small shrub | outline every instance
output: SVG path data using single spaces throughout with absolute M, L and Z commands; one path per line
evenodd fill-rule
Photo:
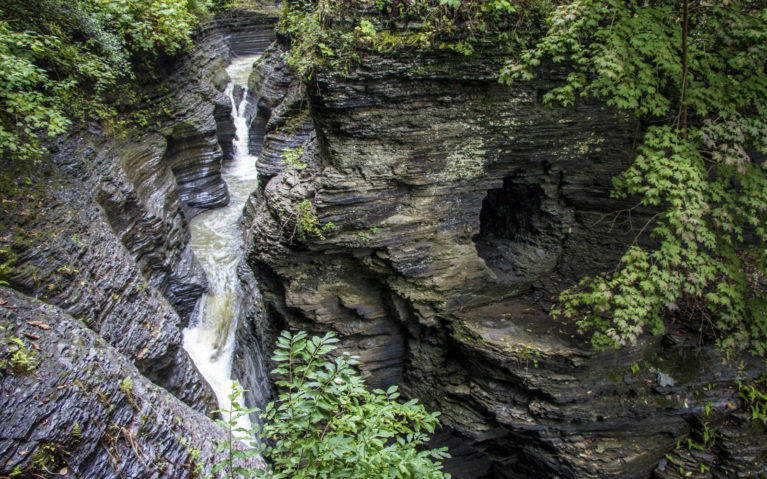
M 763 391 L 765 383 L 767 383 L 767 376 L 762 376 L 762 378 L 754 381 L 749 385 L 745 385 L 737 380 L 738 393 L 752 417 L 752 420 L 760 420 L 767 425 L 767 392 Z
M 236 403 L 242 391 L 237 387 L 230 397 L 233 405 L 227 422 L 222 423 L 229 429 L 230 441 L 219 445 L 219 451 L 229 447 L 230 459 L 214 466 L 215 472 L 226 467 L 230 476 L 284 478 L 322 477 L 327 478 L 450 478 L 449 474 L 443 474 L 441 461 L 449 456 L 445 448 L 428 450 L 424 448 L 431 434 L 439 425 L 437 412 L 429 414 L 415 398 L 403 403 L 397 402 L 399 395 L 396 385 L 384 390 L 368 391 L 355 368 L 357 361 L 346 353 L 332 359 L 328 356 L 336 349 L 337 338 L 331 333 L 309 338 L 306 332 L 291 333 L 282 331 L 273 358 L 278 367 L 271 372 L 279 378 L 276 382 L 281 391 L 276 401 L 271 402 L 261 416 L 265 423 L 260 434 L 263 443 L 251 450 L 263 453 L 270 462 L 266 471 L 238 469 L 232 461 L 249 455 L 232 447 L 232 433 L 239 417 L 250 412 Z
M 130 377 L 126 376 L 121 382 L 120 387 L 120 391 L 127 396 L 131 394 L 133 389 L 133 385 L 132 380 Z
M 320 224 L 319 220 L 314 210 L 313 205 L 308 199 L 304 199 L 287 215 L 280 213 L 280 218 L 284 226 L 292 222 L 293 229 L 289 239 L 292 243 L 293 238 L 298 235 L 301 240 L 305 241 L 311 236 L 315 236 L 321 240 L 326 240 L 325 233 L 335 229 L 335 225 L 331 222 Z

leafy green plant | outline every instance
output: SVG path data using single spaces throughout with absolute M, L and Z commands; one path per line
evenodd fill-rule
M 256 408 L 244 408 L 241 403 L 241 395 L 245 392 L 236 381 L 232 385 L 232 392 L 228 395 L 230 407 L 226 410 L 218 410 L 214 412 L 225 415 L 225 419 L 217 419 L 216 422 L 227 431 L 227 440 L 219 443 L 216 448 L 216 453 L 227 451 L 227 458 L 213 465 L 212 472 L 214 474 L 224 470 L 227 477 L 234 479 L 236 477 L 262 477 L 264 471 L 243 466 L 245 460 L 263 452 L 263 448 L 255 439 L 259 433 L 257 425 L 251 429 L 243 428 L 240 424 L 241 419 L 256 411 Z M 238 447 L 238 442 L 242 442 L 245 447 Z
M 230 441 L 219 446 L 220 450 L 230 448 L 230 459 L 214 466 L 216 471 L 228 468 L 230 476 L 286 478 L 324 477 L 329 478 L 450 478 L 441 471 L 441 461 L 449 456 L 445 448 L 429 450 L 424 449 L 430 435 L 439 426 L 438 413 L 429 413 L 415 399 L 398 403 L 399 394 L 396 385 L 384 390 L 368 391 L 355 368 L 357 361 L 346 353 L 331 358 L 339 340 L 331 333 L 310 338 L 306 332 L 291 333 L 283 331 L 277 341 L 273 359 L 277 366 L 272 372 L 278 378 L 276 383 L 280 390 L 278 398 L 267 406 L 260 418 L 265 422 L 261 430 L 261 445 L 250 450 L 261 452 L 270 461 L 266 471 L 238 469 L 232 464 L 235 459 L 249 457 L 231 446 L 238 417 L 251 411 L 236 405 L 241 389 L 235 389 L 230 398 L 233 406 L 228 420 L 224 425 L 230 432 Z
M 357 234 L 363 243 L 368 244 L 371 240 L 373 235 L 377 234 L 378 228 L 376 227 L 372 227 L 367 231 L 359 231 Z
M 764 386 L 767 381 L 767 375 L 763 377 L 749 385 L 745 385 L 740 381 L 736 381 L 738 388 L 738 393 L 751 414 L 753 420 L 760 420 L 767 425 L 767 392 L 764 391 Z
M 287 170 L 301 170 L 307 167 L 306 163 L 302 162 L 301 158 L 304 152 L 304 146 L 295 148 L 287 147 L 283 152 L 283 158 L 281 163 L 286 166 Z
M 313 205 L 309 199 L 304 199 L 289 212 L 286 214 L 283 210 L 278 214 L 283 227 L 292 225 L 292 231 L 288 239 L 291 243 L 297 234 L 301 240 L 307 240 L 310 236 L 314 236 L 321 240 L 326 240 L 325 233 L 335 229 L 334 223 L 330 222 L 321 225 L 314 209 Z
M 33 371 L 38 365 L 37 354 L 34 350 L 28 350 L 22 338 L 12 336 L 7 339 L 10 347 L 6 353 L 7 357 L 0 362 L 0 367 L 5 368 L 9 368 L 11 372 L 22 373 L 27 373 Z
M 128 395 L 132 394 L 133 388 L 133 384 L 132 379 L 128 376 L 126 376 L 121 382 L 119 388 L 122 393 L 127 396 Z
M 74 118 L 105 119 L 114 117 L 116 110 L 106 104 L 114 87 L 129 81 L 140 66 L 162 54 L 175 54 L 191 45 L 190 34 L 204 8 L 198 1 L 150 0 L 117 1 L 109 0 L 44 0 L 37 2 L 7 0 L 0 7 L 0 123 L 0 154 L 23 159 L 40 159 L 46 151 L 40 141 L 64 132 Z
M 330 1 L 285 0 L 282 4 L 281 18 L 278 29 L 292 40 L 288 60 L 301 78 L 311 79 L 316 68 L 329 65 L 346 68 L 353 62 L 359 62 L 367 49 L 371 48 L 380 52 L 395 50 L 440 48 L 452 50 L 464 55 L 472 55 L 483 41 L 494 41 L 510 51 L 528 43 L 532 33 L 537 31 L 538 17 L 549 8 L 549 2 L 497 0 L 413 0 L 409 1 L 377 0 L 367 3 L 376 9 L 364 9 L 365 3 L 350 0 Z M 410 22 L 418 23 L 417 29 L 407 27 Z M 513 29 L 501 28 L 513 24 Z
M 66 457 L 72 454 L 65 450 L 62 445 L 55 443 L 51 443 L 43 442 L 38 448 L 32 456 L 32 463 L 26 472 L 32 477 L 49 477 L 59 475 L 60 469 L 62 465 L 66 465 Z
M 563 306 L 551 313 L 577 319 L 579 326 L 593 331 L 593 343 L 599 347 L 632 344 L 645 330 L 657 334 L 665 332 L 665 319 L 676 311 L 697 319 L 715 334 L 720 347 L 730 353 L 745 348 L 758 355 L 767 354 L 767 304 L 764 281 L 767 264 L 767 164 L 759 164 L 755 153 L 767 154 L 767 42 L 761 41 L 767 34 L 767 11 L 761 3 L 749 0 L 698 4 L 689 9 L 689 1 L 651 1 L 588 0 L 562 4 L 551 14 L 549 31 L 539 43 L 503 68 L 502 81 L 529 80 L 542 61 L 566 62 L 570 71 L 564 83 L 544 95 L 545 104 L 571 105 L 578 97 L 591 96 L 650 120 L 633 165 L 615 181 L 614 197 L 636 196 L 638 206 L 654 208 L 659 212 L 638 232 L 651 231 L 657 246 L 644 247 L 635 242 L 623 256 L 615 271 L 587 278 L 560 296 Z

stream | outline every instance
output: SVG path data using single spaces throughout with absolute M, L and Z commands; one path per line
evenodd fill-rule
M 228 410 L 231 404 L 228 396 L 232 390 L 231 368 L 235 333 L 241 308 L 241 287 L 236 271 L 243 254 L 243 242 L 238 223 L 244 205 L 251 192 L 256 188 L 257 176 L 255 165 L 256 157 L 249 154 L 248 145 L 248 121 L 243 117 L 247 104 L 247 80 L 252 68 L 259 55 L 236 57 L 226 71 L 232 80 L 225 91 L 232 103 L 232 116 L 236 129 L 234 144 L 234 159 L 223 166 L 222 175 L 228 186 L 230 201 L 226 207 L 207 211 L 191 219 L 192 248 L 206 272 L 210 289 L 199 301 L 197 321 L 184 331 L 184 347 L 205 379 L 215 392 L 220 409 Z M 242 101 L 238 105 L 234 94 L 235 84 L 243 87 Z M 249 428 L 248 416 L 242 418 L 237 426 Z

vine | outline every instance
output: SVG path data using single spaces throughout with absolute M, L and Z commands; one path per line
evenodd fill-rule
M 508 62 L 501 75 L 505 83 L 531 79 L 542 61 L 566 62 L 570 71 L 564 84 L 549 91 L 544 97 L 545 104 L 572 105 L 578 97 L 590 96 L 603 99 L 610 105 L 633 112 L 650 123 L 633 165 L 615 180 L 614 198 L 637 197 L 639 204 L 659 211 L 642 230 L 651 231 L 657 246 L 649 248 L 631 244 L 616 271 L 586 278 L 560 296 L 563 306 L 552 311 L 552 315 L 577 319 L 579 325 L 593 332 L 593 343 L 599 347 L 632 344 L 643 332 L 664 333 L 666 317 L 677 310 L 699 319 L 701 331 L 708 330 L 727 353 L 745 349 L 763 357 L 767 351 L 767 305 L 764 274 L 767 269 L 767 163 L 758 158 L 767 153 L 767 43 L 758 39 L 767 38 L 767 10 L 759 2 L 749 0 L 688 6 L 688 1 L 661 0 L 650 2 L 585 0 L 563 4 L 552 14 L 547 35 L 517 60 Z

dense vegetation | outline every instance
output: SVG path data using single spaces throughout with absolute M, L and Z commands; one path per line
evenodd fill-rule
M 548 33 L 517 62 L 511 62 L 504 71 L 503 80 L 527 79 L 542 59 L 567 63 L 571 71 L 565 84 L 546 94 L 544 101 L 570 105 L 580 96 L 593 96 L 642 118 L 647 126 L 633 165 L 615 180 L 615 197 L 633 196 L 639 205 L 656 208 L 657 213 L 646 227 L 657 241 L 653 249 L 631 244 L 616 271 L 583 280 L 579 286 L 563 293 L 564 309 L 554 313 L 581 318 L 578 323 L 595 331 L 594 342 L 598 345 L 623 345 L 634 342 L 643 331 L 664 332 L 664 320 L 671 315 L 695 319 L 702 331 L 712 334 L 724 351 L 747 349 L 763 357 L 767 351 L 767 294 L 764 274 L 767 270 L 767 110 L 767 10 L 762 2 L 748 0 L 727 2 L 589 0 L 563 4 L 553 12 Z
M 531 45 L 540 31 L 540 25 L 550 9 L 548 2 L 529 0 L 469 0 L 343 0 L 336 2 L 325 0 L 290 0 L 283 3 L 282 17 L 278 28 L 292 39 L 289 60 L 303 78 L 310 78 L 315 67 L 327 64 L 342 70 L 349 66 L 349 62 L 361 61 L 362 51 L 372 49 L 381 52 L 406 49 L 411 51 L 434 48 L 449 50 L 469 56 L 481 45 L 493 44 L 493 48 L 505 49 L 510 53 L 519 49 L 521 45 Z
M 615 196 L 635 198 L 637 206 L 652 208 L 658 213 L 640 231 L 652 234 L 656 247 L 630 246 L 615 271 L 584 280 L 561 296 L 563 305 L 552 313 L 571 318 L 593 333 L 593 341 L 598 347 L 631 344 L 644 332 L 662 333 L 669 319 L 683 318 L 703 335 L 711 335 L 726 352 L 745 349 L 762 356 L 767 352 L 767 299 L 764 273 L 767 269 L 767 233 L 763 224 L 767 216 L 767 74 L 767 11 L 761 1 L 623 0 L 580 0 L 572 2 L 527 2 L 460 0 L 381 0 L 332 2 L 294 0 L 285 2 L 281 27 L 292 39 L 291 62 L 305 78 L 311 78 L 314 67 L 325 65 L 344 70 L 368 48 L 377 50 L 443 48 L 468 56 L 483 48 L 508 58 L 499 78 L 506 83 L 529 80 L 544 62 L 564 63 L 570 71 L 566 81 L 543 97 L 546 104 L 566 106 L 588 95 L 639 117 L 646 127 L 633 165 L 615 181 Z
M 228 421 L 219 422 L 230 431 L 230 438 L 240 434 L 250 438 L 260 436 L 262 443 L 253 443 L 247 452 L 235 449 L 231 440 L 221 444 L 218 450 L 229 450 L 229 459 L 214 466 L 214 472 L 225 471 L 228 477 L 308 478 L 315 477 L 347 479 L 356 478 L 413 478 L 434 479 L 451 477 L 442 472 L 442 459 L 449 457 L 445 448 L 429 450 L 425 448 L 430 435 L 439 426 L 438 413 L 429 413 L 414 399 L 402 403 L 397 401 L 399 396 L 396 385 L 384 390 L 368 391 L 355 368 L 357 362 L 346 353 L 332 358 L 338 339 L 331 333 L 310 338 L 304 331 L 292 334 L 284 330 L 278 339 L 273 359 L 278 367 L 273 370 L 280 393 L 276 400 L 268 404 L 261 416 L 265 423 L 262 429 L 257 426 L 250 431 L 237 428 L 238 419 L 256 409 L 247 410 L 238 405 L 237 399 L 241 391 L 237 389 L 231 394 L 232 410 L 226 412 Z M 237 460 L 256 453 L 262 453 L 270 462 L 266 470 L 251 470 L 237 466 Z
M 0 155 L 22 158 L 39 158 L 44 151 L 40 142 L 42 138 L 62 133 L 73 120 L 86 117 L 106 119 L 115 116 L 115 110 L 111 104 L 119 96 L 114 87 L 126 85 L 138 75 L 149 75 L 154 61 L 160 56 L 176 54 L 190 45 L 190 33 L 207 6 L 204 0 L 42 0 L 32 2 L 24 0 L 3 0 L 0 4 Z

